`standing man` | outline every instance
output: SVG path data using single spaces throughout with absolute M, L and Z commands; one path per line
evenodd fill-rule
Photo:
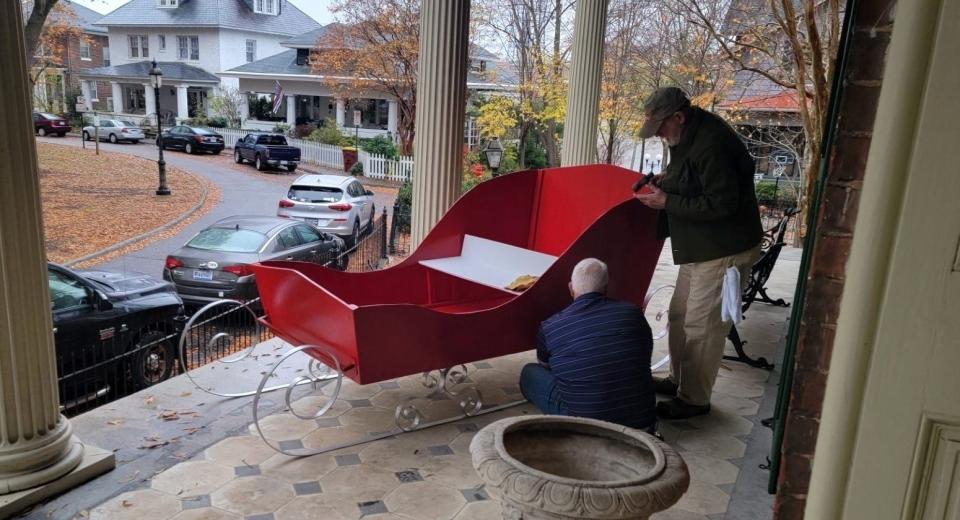
M 646 206 L 659 210 L 657 232 L 661 239 L 670 236 L 674 261 L 680 268 L 668 316 L 671 378 L 655 381 L 656 391 L 674 396 L 672 400 L 657 403 L 657 413 L 663 419 L 681 419 L 709 413 L 712 389 L 718 372 L 731 322 L 721 321 L 722 286 L 726 270 L 733 266 L 739 271 L 741 284 L 746 285 L 753 263 L 759 258 L 762 229 L 753 181 L 754 163 L 745 146 L 731 127 L 715 114 L 693 106 L 683 91 L 673 86 L 656 90 L 645 103 L 646 121 L 639 135 L 644 138 L 659 136 L 670 146 L 670 161 L 663 174 L 652 181 L 651 193 L 634 195 Z
M 654 433 L 656 424 L 655 399 L 650 367 L 653 340 L 649 326 L 641 310 L 632 303 L 612 300 L 606 297 L 608 273 L 606 264 L 595 258 L 586 258 L 574 267 L 569 286 L 574 302 L 542 323 L 537 336 L 537 357 L 539 362 L 526 365 L 521 372 L 520 387 L 524 396 L 544 413 L 595 418 Z

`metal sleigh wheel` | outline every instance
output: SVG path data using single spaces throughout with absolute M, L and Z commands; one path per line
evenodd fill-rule
M 675 286 L 671 285 L 662 285 L 647 294 L 643 303 L 643 310 L 651 329 L 653 339 L 654 343 L 666 337 L 668 333 L 668 323 L 669 305 Z M 658 358 L 656 349 L 654 349 L 654 357 L 651 361 L 651 371 L 655 371 L 667 365 L 670 361 L 669 351 Z

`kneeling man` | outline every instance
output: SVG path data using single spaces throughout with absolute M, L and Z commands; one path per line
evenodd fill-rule
M 650 328 L 640 308 L 631 303 L 615 301 L 606 297 L 608 275 L 606 263 L 589 257 L 575 265 L 569 286 L 574 302 L 541 324 L 537 339 L 537 355 L 539 362 L 526 365 L 521 372 L 520 386 L 524 396 L 544 413 L 595 418 L 635 428 L 653 431 L 656 421 L 654 392 L 650 368 L 652 337 Z

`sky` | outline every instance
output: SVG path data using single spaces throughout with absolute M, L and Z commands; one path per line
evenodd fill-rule
M 329 0 L 287 0 L 298 8 L 322 24 L 326 24 L 332 22 L 333 18 L 328 9 L 328 5 L 332 2 Z M 107 13 L 128 2 L 130 0 L 71 0 L 81 5 L 102 13 Z

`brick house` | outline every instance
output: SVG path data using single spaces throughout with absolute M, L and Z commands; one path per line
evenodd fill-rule
M 34 86 L 34 109 L 59 113 L 75 112 L 74 101 L 79 94 L 81 85 L 77 73 L 84 70 L 110 65 L 109 43 L 106 29 L 93 24 L 103 16 L 95 11 L 68 0 L 60 0 L 69 12 L 65 14 L 51 12 L 50 17 L 55 23 L 58 16 L 71 16 L 69 23 L 75 23 L 81 30 L 84 37 L 71 37 L 64 43 L 61 55 L 53 58 L 59 66 L 49 66 L 42 72 L 38 69 L 43 66 L 43 49 L 34 58 L 34 76 L 39 75 Z M 100 82 L 96 83 L 96 102 L 92 104 L 96 110 L 110 110 L 109 100 L 110 88 L 109 83 Z

